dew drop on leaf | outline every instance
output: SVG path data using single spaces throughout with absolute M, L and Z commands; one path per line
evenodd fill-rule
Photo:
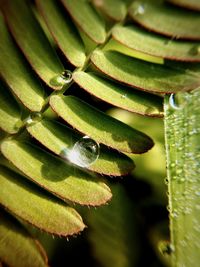
M 143 15 L 145 12 L 145 4 L 140 1 L 136 1 L 132 4 L 134 5 L 132 6 L 134 10 L 134 15 Z
M 35 112 L 31 114 L 25 119 L 25 123 L 28 125 L 30 125 L 34 123 L 39 122 L 42 118 L 42 114 L 39 112 Z
M 71 149 L 62 151 L 62 155 L 72 163 L 78 166 L 86 168 L 91 165 L 98 159 L 100 150 L 99 144 L 94 140 L 87 136 L 85 136 L 78 141 L 77 141 Z
M 62 74 L 57 75 L 51 79 L 50 83 L 51 85 L 59 88 L 59 87 L 61 88 L 65 85 L 70 83 L 72 80 L 72 72 L 69 70 L 64 70 L 62 73 Z
M 169 103 L 170 107 L 174 110 L 178 110 L 184 108 L 185 104 L 189 101 L 189 93 L 185 92 L 184 93 L 180 92 L 175 94 L 173 93 L 171 94 L 169 98 Z

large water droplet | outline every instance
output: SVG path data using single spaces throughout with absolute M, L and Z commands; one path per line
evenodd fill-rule
M 62 87 L 61 88 L 65 85 L 70 83 L 72 80 L 72 72 L 69 70 L 65 70 L 61 73 L 63 74 L 56 75 L 56 76 L 52 78 L 50 82 L 52 86 L 58 87 Z
M 62 155 L 72 163 L 78 166 L 87 168 L 88 167 L 91 165 L 98 159 L 100 150 L 99 144 L 94 140 L 87 136 L 85 136 L 78 141 L 77 141 L 71 149 L 62 151 Z

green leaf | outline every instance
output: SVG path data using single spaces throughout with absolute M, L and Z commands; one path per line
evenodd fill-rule
M 39 148 L 30 144 L 19 142 L 12 140 L 8 140 L 3 142 L 2 141 L 1 149 L 4 156 L 10 161 L 23 173 L 34 182 L 62 199 L 66 201 L 70 200 L 70 201 L 85 205 L 99 205 L 104 203 L 111 198 L 111 193 L 108 187 L 104 184 L 100 178 L 91 175 L 69 165 L 63 160 L 50 154 Z
M 27 108 L 33 111 L 40 111 L 44 103 L 45 98 L 43 89 L 31 70 L 22 57 L 19 51 L 16 47 L 11 38 L 5 25 L 3 18 L 0 13 L 0 37 L 1 35 L 0 48 L 1 52 L 0 57 L 0 72 L 2 77 L 10 87 L 14 93 Z
M 58 4 L 55 0 L 43 1 L 37 0 L 36 2 L 39 10 L 44 18 L 49 29 L 56 42 L 63 53 L 72 64 L 78 67 L 83 66 L 86 58 L 84 45 L 76 29 L 72 23 L 65 14 L 64 15 Z
M 135 1 L 130 8 L 129 11 L 130 16 L 138 23 L 143 26 L 156 32 L 179 39 L 179 38 L 195 40 L 200 40 L 200 26 L 199 28 L 200 21 L 200 17 L 198 12 L 194 12 L 187 10 L 177 8 L 172 5 L 168 5 L 162 0 L 146 0 L 144 1 Z
M 106 35 L 105 26 L 104 22 L 89 2 L 90 1 L 80 0 L 61 0 L 61 1 L 68 11 L 72 17 L 73 19 L 78 25 L 94 42 L 98 43 L 102 43 L 105 41 Z
M 124 19 L 126 15 L 127 9 L 126 3 L 122 0 L 103 0 L 99 2 L 98 0 L 93 0 L 94 5 L 98 8 L 100 9 L 107 15 L 111 18 L 117 21 L 120 21 Z
M 119 42 L 128 47 L 135 50 L 140 51 L 149 55 L 170 59 L 178 60 L 183 61 L 195 61 L 200 62 L 200 54 L 198 54 L 198 46 L 196 43 L 171 40 L 161 36 L 145 31 L 138 27 L 132 25 L 130 26 L 122 26 L 118 25 L 113 29 L 112 33 L 113 37 Z M 196 53 L 195 51 L 196 48 Z
M 1 260 L 9 266 L 22 267 L 32 266 L 33 267 L 48 267 L 47 261 L 47 257 L 44 253 L 43 249 L 39 243 L 29 235 L 29 233 L 20 225 L 18 221 L 13 218 L 9 215 L 2 211 L 0 211 L 0 244 L 1 242 L 0 251 L 0 256 Z M 20 253 L 21 257 L 18 257 Z
M 33 68 L 44 82 L 51 87 L 55 89 L 59 89 L 50 82 L 56 76 L 62 73 L 64 69 L 59 59 L 54 51 L 36 19 L 33 14 L 30 7 L 24 1 L 18 0 L 7 0 L 4 5 L 3 8 L 10 30 L 16 41 Z
M 199 78 L 192 75 L 186 73 L 185 70 L 179 70 L 171 69 L 168 67 L 139 60 L 123 55 L 117 52 L 109 51 L 103 53 L 102 51 L 96 50 L 93 54 L 91 59 L 95 66 L 104 73 L 109 76 L 119 81 L 131 86 L 139 88 L 146 91 L 164 93 L 176 92 L 178 91 L 185 90 L 183 91 L 191 90 L 199 86 L 200 84 Z
M 200 227 L 199 223 L 200 219 L 200 206 L 199 165 L 199 159 L 200 155 L 199 151 L 200 135 L 200 88 L 189 93 L 182 93 L 165 98 L 165 103 L 164 107 L 165 113 L 165 127 L 166 147 L 168 183 L 169 210 L 171 241 L 171 247 L 173 248 L 173 252 L 171 255 L 171 260 L 174 266 L 181 266 L 181 265 L 198 267 L 200 260 L 199 248 L 200 232 Z
M 18 104 L 10 93 L 8 88 L 0 81 L 0 128 L 9 133 L 12 134 L 16 133 L 19 129 L 22 124 L 20 108 Z
M 164 60 L 163 58 L 150 55 L 144 53 L 136 50 L 134 50 L 124 45 L 112 38 L 106 44 L 103 48 L 102 50 L 103 52 L 108 51 L 115 51 L 128 56 L 131 57 L 143 60 L 149 62 L 159 64 L 164 64 Z
M 27 127 L 28 132 L 35 138 L 49 149 L 58 155 L 62 153 L 63 148 L 70 150 L 74 145 L 81 137 L 81 135 L 75 132 L 71 129 L 64 125 L 57 122 L 43 119 L 42 121 L 31 125 Z M 102 146 L 100 149 L 100 153 L 97 161 L 92 164 L 88 166 L 88 169 L 102 174 L 111 175 L 123 175 L 129 173 L 134 167 L 134 163 L 125 155 L 113 150 L 107 148 Z
M 101 77 L 94 73 L 87 73 L 80 71 L 76 71 L 78 72 L 74 72 L 73 77 L 74 81 L 87 91 L 93 95 L 111 104 L 119 107 L 126 110 L 144 115 L 159 117 L 162 117 L 163 113 L 162 108 L 162 98 L 145 93 L 134 91 L 130 88 L 122 86 L 104 78 L 105 77 Z
M 75 97 L 71 96 L 61 97 L 63 96 L 52 96 L 50 100 L 50 104 L 56 113 L 60 116 L 71 125 L 78 130 L 89 136 L 98 142 L 104 144 L 120 151 L 132 153 L 143 153 L 149 150 L 153 145 L 153 141 L 148 136 L 109 116 Z
M 189 0 L 191 1 L 185 0 L 166 0 L 169 2 L 179 6 L 195 10 L 199 10 L 200 12 L 200 4 L 199 0 Z
M 1 173 L 0 174 L 0 182 L 1 188 L 0 203 L 10 211 L 24 220 L 41 229 L 47 232 L 63 236 L 75 234 L 84 229 L 85 225 L 84 225 L 80 216 L 73 208 L 67 206 L 66 204 L 55 198 L 50 196 L 40 189 L 27 181 L 24 178 L 4 167 L 0 166 Z
M 88 214 L 89 235 L 89 239 L 91 243 L 93 252 L 96 258 L 101 264 L 101 266 L 106 267 L 114 266 L 117 267 L 130 267 L 135 266 L 138 256 L 138 240 L 136 229 L 136 219 L 134 215 L 133 208 L 131 202 L 123 188 L 120 184 L 110 185 L 113 193 L 113 197 L 109 205 L 103 207 L 99 207 L 98 210 L 92 211 Z

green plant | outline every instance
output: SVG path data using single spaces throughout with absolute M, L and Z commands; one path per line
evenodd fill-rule
M 1 188 L 0 203 L 24 225 L 23 220 L 53 235 L 64 236 L 77 234 L 85 228 L 82 218 L 71 204 L 75 203 L 88 206 L 99 206 L 110 200 L 112 194 L 104 179 L 99 175 L 120 176 L 130 173 L 135 166 L 131 154 L 142 154 L 153 147 L 153 140 L 145 134 L 106 114 L 104 106 L 105 102 L 123 109 L 146 116 L 155 117 L 163 117 L 163 95 L 173 94 L 183 91 L 191 91 L 200 85 L 198 64 L 191 63 L 200 61 L 199 47 L 196 41 L 200 39 L 199 21 L 200 17 L 198 11 L 188 11 L 163 1 L 97 0 L 90 1 L 80 0 L 43 1 L 37 0 L 33 3 L 19 0 L 1 1 L 2 14 L 0 18 L 0 62 L 0 71 L 2 79 L 0 85 L 0 126 L 3 130 L 1 135 Z M 6 213 L 1 211 L 2 223 L 0 234 L 4 237 L 6 229 L 10 229 L 10 234 L 6 240 L 4 249 L 0 251 L 0 259 L 8 265 L 29 266 L 32 257 L 37 259 L 34 266 L 46 266 L 47 262 L 37 245 L 25 230 L 18 226 L 23 235 L 16 236 L 15 226 Z M 172 129 L 168 136 L 171 125 L 184 128 L 189 116 L 176 107 L 176 102 L 166 114 L 166 138 L 168 146 L 175 145 L 173 137 L 176 132 Z M 14 249 L 12 258 L 6 251 L 6 246 L 23 246 L 26 260 L 17 257 L 18 249 Z M 198 104 L 193 97 L 189 109 L 195 109 L 196 116 L 190 130 L 195 129 L 198 119 Z M 190 262 L 178 256 L 172 256 L 174 266 L 189 266 Z M 181 157 L 183 152 L 171 151 L 167 145 L 168 165 L 174 156 Z M 173 208 L 175 192 L 171 188 L 171 179 L 169 183 L 170 204 Z M 188 7 L 199 11 L 199 1 L 191 1 Z M 177 231 L 174 225 L 175 216 L 171 216 L 171 232 Z M 194 257 L 193 266 L 197 266 L 199 256 L 194 252 Z M 188 5 L 183 1 L 167 1 L 183 6 Z M 168 167 L 169 179 L 174 172 L 174 168 Z M 192 147 L 198 143 L 198 137 L 191 141 Z M 171 255 L 176 255 L 178 245 L 174 244 L 175 249 Z M 125 259 L 119 266 L 129 266 Z M 168 110 L 168 96 L 166 96 L 166 110 Z M 183 167 L 186 159 L 183 159 L 179 169 Z M 76 158 L 72 155 L 70 151 L 76 152 Z M 99 220 L 92 219 L 96 226 Z M 188 217 L 191 221 L 191 213 Z

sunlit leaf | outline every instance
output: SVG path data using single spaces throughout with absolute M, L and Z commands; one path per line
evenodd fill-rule
M 39 141 L 49 149 L 58 155 L 62 153 L 63 147 L 67 150 L 72 149 L 75 144 L 81 137 L 81 135 L 72 130 L 66 126 L 55 121 L 46 120 L 42 120 L 42 121 L 34 124 L 27 127 L 28 132 L 35 138 Z M 110 175 L 123 175 L 128 173 L 134 168 L 134 164 L 128 157 L 123 154 L 108 148 L 101 146 L 100 149 L 100 153 L 97 161 L 90 165 L 86 167 L 90 170 L 103 174 Z
M 165 1 L 161 0 L 146 0 L 144 1 L 134 1 L 129 11 L 130 16 L 138 23 L 147 28 L 156 32 L 175 38 L 179 39 L 179 38 L 196 40 L 200 40 L 200 26 L 199 28 L 200 21 L 200 17 L 198 12 L 194 12 L 178 8 L 172 5 L 167 5 Z
M 43 89 L 38 81 L 31 71 L 31 69 L 24 60 L 20 52 L 15 45 L 5 25 L 3 18 L 0 13 L 0 37 L 1 35 L 0 48 L 1 53 L 0 56 L 0 72 L 2 77 L 6 82 L 15 94 L 21 101 L 26 107 L 33 111 L 40 111 L 44 103 L 44 93 Z
M 83 230 L 85 226 L 79 214 L 72 208 L 63 203 L 55 198 L 50 196 L 46 194 L 37 187 L 27 181 L 22 177 L 15 173 L 9 170 L 4 167 L 0 166 L 1 173 L 0 174 L 1 193 L 0 198 L 0 203 L 10 211 L 21 218 L 35 226 L 47 232 L 55 234 L 64 236 L 71 235 Z
M 61 63 L 40 26 L 33 14 L 29 5 L 26 4 L 25 1 L 17 0 L 7 0 L 4 5 L 3 8 L 10 30 L 16 41 L 33 68 L 37 73 L 45 82 L 47 84 L 55 89 L 58 89 L 52 85 L 51 80 L 57 75 L 61 74 L 64 69 Z
M 142 93 L 135 90 L 135 91 L 128 87 L 122 86 L 111 81 L 106 79 L 105 77 L 101 77 L 94 73 L 87 73 L 80 71 L 73 73 L 73 78 L 80 86 L 93 95 L 111 104 L 127 110 L 133 112 L 141 114 L 150 116 L 161 117 L 163 112 L 162 109 L 162 98 L 145 93 Z
M 70 62 L 74 65 L 79 67 L 83 65 L 86 58 L 84 46 L 80 37 L 76 29 L 72 23 L 68 18 L 67 14 L 64 15 L 61 9 L 56 1 L 54 0 L 43 1 L 37 0 L 36 2 L 39 9 L 46 22 L 46 23 L 54 38 L 56 42 L 64 54 Z
M 166 38 L 159 35 L 154 34 L 141 29 L 141 28 L 134 26 L 122 26 L 118 25 L 120 26 L 114 27 L 112 34 L 115 39 L 128 47 L 141 52 L 159 57 L 170 59 L 185 61 L 200 61 L 200 55 L 197 50 L 199 45 L 194 42 L 191 42 L 171 40 Z
M 168 67 L 139 60 L 123 55 L 117 52 L 109 51 L 103 52 L 99 50 L 94 52 L 92 56 L 92 61 L 96 67 L 109 76 L 128 85 L 139 88 L 146 91 L 164 93 L 176 92 L 181 90 L 185 91 L 194 89 L 200 85 L 200 80 L 193 75 L 185 72 L 185 70 L 181 70 L 171 69 Z
M 105 27 L 104 22 L 89 2 L 90 1 L 80 0 L 61 0 L 61 1 L 68 11 L 74 20 L 79 26 L 91 39 L 97 43 L 102 43 L 105 41 L 106 35 Z
M 3 155 L 28 177 L 36 183 L 61 198 L 67 201 L 69 200 L 80 204 L 91 205 L 99 205 L 104 203 L 111 198 L 111 193 L 109 189 L 101 179 L 77 169 L 61 159 L 50 154 L 39 148 L 28 143 L 19 142 L 12 140 L 2 142 L 1 148 Z M 64 146 L 62 153 L 62 156 L 66 151 Z
M 146 135 L 136 130 L 117 120 L 110 117 L 104 113 L 91 106 L 77 98 L 72 96 L 60 97 L 62 96 L 51 96 L 50 103 L 55 112 L 70 124 L 78 130 L 89 136 L 98 142 L 104 144 L 120 151 L 128 152 L 133 153 L 143 153 L 149 150 L 153 145 L 153 141 Z

